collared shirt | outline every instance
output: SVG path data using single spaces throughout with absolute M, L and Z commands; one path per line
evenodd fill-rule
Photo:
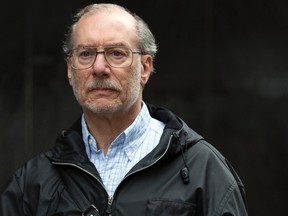
M 86 123 L 84 113 L 82 117 L 82 126 L 83 140 L 85 144 L 86 152 L 90 161 L 94 164 L 98 171 L 109 196 L 113 196 L 115 190 L 121 181 L 131 168 L 138 162 L 155 148 L 159 141 L 164 129 L 165 125 L 164 123 L 151 117 L 146 104 L 142 101 L 142 109 L 132 124 L 120 134 L 118 136 L 111 144 L 105 156 L 104 153 L 101 149 L 98 149 L 95 138 L 89 133 Z

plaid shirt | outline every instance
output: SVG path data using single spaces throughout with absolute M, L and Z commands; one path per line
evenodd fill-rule
M 85 144 L 86 152 L 90 161 L 94 164 L 98 171 L 106 188 L 108 195 L 112 197 L 115 190 L 124 177 L 132 167 L 155 148 L 159 141 L 164 129 L 165 124 L 151 117 L 146 104 L 142 101 L 142 109 L 132 124 L 117 137 L 111 144 L 105 157 L 102 150 L 97 148 L 97 144 L 94 138 L 87 129 L 87 127 L 83 113 L 82 120 L 82 126 L 83 140 Z

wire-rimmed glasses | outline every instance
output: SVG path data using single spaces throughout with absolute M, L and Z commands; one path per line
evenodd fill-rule
M 73 69 L 82 70 L 90 68 L 94 63 L 99 53 L 100 54 L 104 54 L 105 59 L 108 64 L 112 67 L 119 68 L 123 68 L 131 66 L 133 62 L 133 58 L 134 54 L 141 54 L 142 56 L 142 53 L 138 51 L 133 51 L 129 48 L 124 46 L 115 46 L 107 47 L 102 50 L 101 51 L 97 50 L 97 47 L 87 46 L 83 46 L 85 47 L 80 47 L 73 49 L 72 55 L 70 56 L 71 60 L 71 66 Z

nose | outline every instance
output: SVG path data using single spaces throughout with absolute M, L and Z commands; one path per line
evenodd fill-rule
M 94 73 L 98 75 L 102 75 L 107 74 L 109 69 L 108 64 L 105 58 L 104 53 L 100 52 L 98 52 L 96 56 L 96 58 L 92 66 Z

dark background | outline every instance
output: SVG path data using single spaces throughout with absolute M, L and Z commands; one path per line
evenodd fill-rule
M 225 155 L 235 167 L 246 187 L 250 215 L 263 216 L 286 215 L 287 203 L 288 162 L 287 158 L 288 148 L 288 60 L 288 0 L 185 0 L 181 1 L 163 0 L 148 0 L 142 1 L 114 1 L 128 8 L 142 17 L 150 26 L 158 41 L 159 51 L 155 65 L 157 72 L 151 79 L 144 92 L 145 101 L 171 109 L 187 122 L 192 128 L 202 135 Z M 53 146 L 56 137 L 60 131 L 70 126 L 81 113 L 66 79 L 66 67 L 61 48 L 63 38 L 72 16 L 78 9 L 94 1 L 35 1 L 7 1 L 1 3 L 0 36 L 1 45 L 0 52 L 0 150 L 0 187 L 2 188 L 16 169 L 32 156 Z

